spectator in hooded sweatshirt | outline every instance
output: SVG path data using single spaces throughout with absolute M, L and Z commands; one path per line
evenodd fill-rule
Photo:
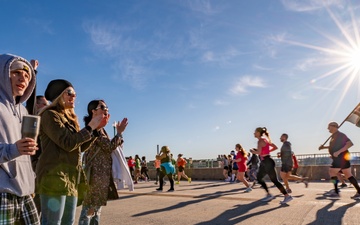
M 30 63 L 23 58 L 15 55 L 1 54 L 0 59 L 0 133 L 0 224 L 29 224 L 36 225 L 40 224 L 38 214 L 35 205 L 31 196 L 35 190 L 35 176 L 32 168 L 30 156 L 35 154 L 38 149 L 36 140 L 26 137 L 22 137 L 21 131 L 21 127 L 23 116 L 29 114 L 23 104 L 30 96 L 36 84 L 34 71 Z

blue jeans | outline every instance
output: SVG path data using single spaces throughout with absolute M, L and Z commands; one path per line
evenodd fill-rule
M 74 223 L 77 203 L 77 197 L 61 195 L 62 196 L 51 196 L 43 194 L 40 194 L 41 208 L 42 213 L 41 220 L 41 225 L 71 225 Z
M 94 213 L 92 215 L 88 215 L 88 211 L 91 207 L 83 205 L 79 220 L 79 225 L 96 225 L 100 224 L 100 218 L 101 210 L 101 206 L 96 206 L 92 207 L 94 209 Z

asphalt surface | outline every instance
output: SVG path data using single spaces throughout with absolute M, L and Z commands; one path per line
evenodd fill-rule
M 287 204 L 278 204 L 284 198 L 277 188 L 272 186 L 272 182 L 267 182 L 271 193 L 276 197 L 267 203 L 260 200 L 265 197 L 265 191 L 258 185 L 249 193 L 244 193 L 245 187 L 242 183 L 232 183 L 221 181 L 194 181 L 190 184 L 186 181 L 182 181 L 179 185 L 175 185 L 175 192 L 167 192 L 169 184 L 165 184 L 163 193 L 156 191 L 157 185 L 151 182 L 141 182 L 135 185 L 135 191 L 119 190 L 120 199 L 109 201 L 107 206 L 103 207 L 101 218 L 101 224 L 106 225 L 147 225 L 158 224 L 181 225 L 194 224 L 198 225 L 233 224 L 264 224 L 268 225 L 285 224 L 293 225 L 298 224 L 322 224 L 327 225 L 338 224 L 360 224 L 360 201 L 349 198 L 356 193 L 356 189 L 351 187 L 341 188 L 340 198 L 331 198 L 326 195 L 333 186 L 330 182 L 310 182 L 307 189 L 303 183 L 290 182 L 293 200 Z M 80 206 L 77 210 L 76 225 L 81 210 Z

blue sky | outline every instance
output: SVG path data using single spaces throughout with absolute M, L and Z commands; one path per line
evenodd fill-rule
M 287 132 L 296 154 L 319 153 L 317 149 L 328 137 L 327 124 L 331 120 L 341 122 L 359 102 L 359 88 L 360 40 L 359 36 L 360 14 L 360 1 L 324 0 L 260 0 L 256 1 L 226 0 L 169 0 L 139 1 L 135 0 L 77 1 L 20 1 L 0 0 L 2 28 L 0 39 L 0 52 L 20 55 L 28 59 L 39 59 L 37 94 L 43 94 L 48 82 L 54 79 L 63 78 L 72 82 L 78 95 L 76 102 L 76 112 L 81 121 L 86 112 L 87 103 L 93 99 L 105 99 L 110 109 L 111 121 L 129 118 L 129 124 L 125 134 L 125 155 L 144 155 L 151 160 L 156 155 L 156 146 L 168 145 L 176 155 L 180 153 L 196 159 L 215 158 L 220 154 L 227 154 L 238 142 L 248 149 L 256 146 L 257 141 L 253 135 L 255 128 L 261 126 L 268 127 L 274 143 L 280 147 L 279 136 Z M 360 151 L 359 129 L 350 123 L 345 123 L 341 128 L 355 144 L 351 151 Z M 113 128 L 109 123 L 106 130 L 112 135 Z

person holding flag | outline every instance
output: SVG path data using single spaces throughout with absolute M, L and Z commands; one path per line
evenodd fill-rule
M 354 196 L 350 197 L 353 199 L 360 199 L 360 188 L 357 181 L 351 172 L 350 158 L 350 154 L 348 149 L 354 145 L 351 140 L 343 133 L 339 131 L 339 127 L 338 123 L 334 122 L 330 122 L 328 125 L 328 129 L 331 134 L 330 139 L 330 143 L 328 147 L 324 144 L 319 147 L 319 150 L 328 149 L 333 161 L 331 166 L 329 169 L 329 174 L 334 185 L 335 191 L 329 195 L 332 197 L 340 197 L 339 193 L 338 184 L 337 173 L 341 170 L 352 185 L 356 188 L 357 192 Z

